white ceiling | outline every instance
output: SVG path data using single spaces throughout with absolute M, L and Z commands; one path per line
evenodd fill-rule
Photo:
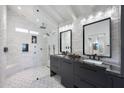
M 93 14 L 98 11 L 101 10 L 103 10 L 111 6 L 105 6 L 101 5 L 103 6 L 98 5 L 100 6 L 90 5 L 25 5 L 21 6 L 19 5 L 21 8 L 21 10 L 17 9 L 18 5 L 14 6 L 16 5 L 10 5 L 9 4 L 8 9 L 10 9 L 16 12 L 20 15 L 23 15 L 24 16 L 29 20 L 34 23 L 38 26 L 40 27 L 43 24 L 41 23 L 45 23 L 47 26 L 47 28 L 51 29 L 55 29 L 58 25 L 69 21 L 72 21 L 80 17 L 86 17 L 91 14 Z M 35 11 L 38 9 L 39 9 L 39 12 Z

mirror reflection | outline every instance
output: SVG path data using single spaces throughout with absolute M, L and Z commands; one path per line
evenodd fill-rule
M 72 31 L 71 30 L 67 30 L 67 31 L 60 32 L 60 52 L 68 52 L 68 53 L 72 52 Z
M 83 51 L 84 49 L 84 54 L 87 55 L 94 55 L 107 57 L 111 57 L 111 53 L 110 49 L 111 51 L 110 47 L 111 49 L 110 45 L 111 47 L 110 42 L 110 23 L 111 19 L 109 18 L 105 19 L 99 21 L 84 25 L 83 27 L 84 33 L 84 47 Z

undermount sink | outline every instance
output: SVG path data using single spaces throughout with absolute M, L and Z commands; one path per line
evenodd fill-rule
M 66 55 L 62 55 L 58 54 L 60 55 L 55 55 L 57 56 L 64 57 Z
M 94 64 L 100 65 L 104 62 L 95 60 L 87 59 L 86 59 L 82 61 L 85 61 L 83 62 Z

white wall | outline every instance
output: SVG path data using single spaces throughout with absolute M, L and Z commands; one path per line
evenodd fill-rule
M 7 19 L 7 42 L 9 50 L 7 54 L 7 74 L 10 75 L 17 72 L 22 70 L 28 68 L 36 66 L 46 65 L 47 63 L 47 39 L 43 38 L 43 35 L 45 31 L 41 29 L 34 24 L 27 20 L 23 15 L 19 15 L 13 11 L 9 9 L 6 11 L 8 12 Z M 35 31 L 39 33 L 39 35 L 37 35 L 37 44 L 32 44 L 31 41 L 31 36 L 33 36 L 29 33 L 16 32 L 15 29 L 17 28 L 21 28 L 28 29 L 28 31 L 30 30 Z M 22 43 L 28 43 L 29 45 L 29 52 L 26 53 L 22 52 L 22 48 L 21 47 Z M 36 48 L 33 47 L 36 46 Z M 39 49 L 42 48 L 42 50 Z M 36 54 L 33 53 L 36 52 Z
M 3 52 L 3 49 L 6 45 L 6 38 L 7 40 L 6 33 L 6 22 L 7 22 L 6 18 L 7 14 L 6 10 L 6 6 L 2 5 L 4 6 L 0 6 L 0 87 L 3 87 L 5 79 L 6 74 L 5 70 L 6 64 L 6 53 Z

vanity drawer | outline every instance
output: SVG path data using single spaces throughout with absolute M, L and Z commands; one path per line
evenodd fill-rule
M 95 88 L 96 86 L 92 84 L 89 83 L 91 82 L 89 82 L 85 79 L 81 78 L 77 76 L 74 76 L 74 86 L 81 88 Z
M 50 67 L 51 71 L 56 72 L 54 73 L 60 74 L 60 58 L 55 56 L 50 56 Z
M 106 87 L 107 87 L 108 83 L 107 85 L 108 79 L 108 78 L 105 72 L 103 71 L 99 71 L 99 68 L 98 70 L 90 67 L 80 66 L 80 73 L 81 71 L 80 77 L 82 77 L 89 80 L 90 81 L 91 81 L 97 85 L 99 86 Z
M 112 79 L 112 83 L 114 88 L 124 88 L 124 77 L 114 77 L 113 75 Z
M 61 66 L 61 76 L 62 80 L 61 81 L 64 86 L 69 87 L 73 87 L 73 62 L 69 60 L 62 60 L 64 61 L 60 63 L 62 63 Z
M 64 60 L 61 65 L 62 66 L 61 69 L 61 77 L 62 77 L 71 82 L 73 81 L 73 63 L 67 60 Z
M 71 82 L 67 79 L 63 77 L 62 76 L 61 82 L 65 87 L 69 88 L 73 88 L 73 82 Z
M 74 74 L 76 75 L 80 75 L 80 65 L 82 65 L 78 62 L 74 62 Z
M 90 82 L 98 87 L 107 87 L 108 85 L 108 77 L 104 70 L 99 69 L 95 67 L 89 66 L 91 65 L 87 65 L 80 63 L 75 63 L 74 70 L 74 74 L 80 77 L 81 78 L 82 78 L 89 81 Z

